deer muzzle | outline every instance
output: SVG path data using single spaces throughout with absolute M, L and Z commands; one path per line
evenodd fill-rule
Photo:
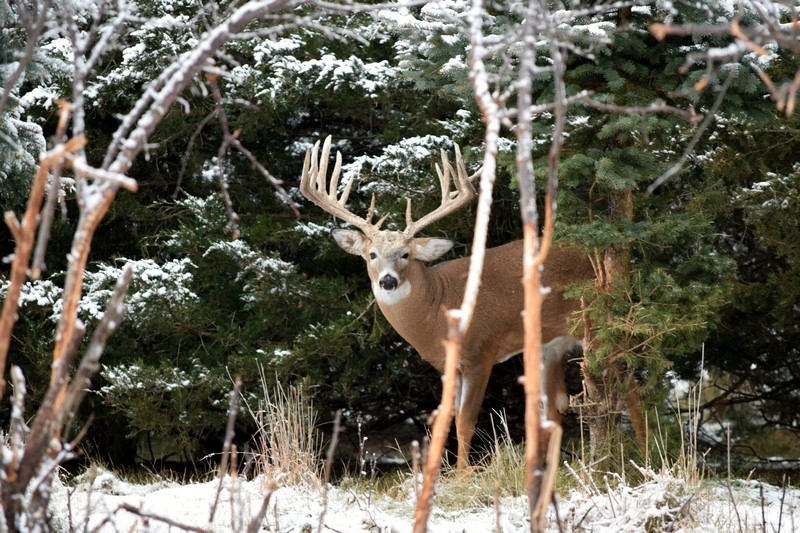
M 384 290 L 389 291 L 396 289 L 398 285 L 398 280 L 393 275 L 387 274 L 380 278 L 379 283 L 380 287 Z

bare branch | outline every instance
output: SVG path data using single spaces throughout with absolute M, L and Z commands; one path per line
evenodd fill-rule
M 317 531 L 321 533 L 323 527 L 325 516 L 328 510 L 328 488 L 331 478 L 331 474 L 334 461 L 334 454 L 338 445 L 338 441 L 341 428 L 341 420 L 342 410 L 340 409 L 336 412 L 333 424 L 333 429 L 331 438 L 326 455 L 324 470 L 323 500 L 320 512 Z
M 5 382 L 3 377 L 13 328 L 16 321 L 21 289 L 27 275 L 33 249 L 34 239 L 42 204 L 48 174 L 50 169 L 60 164 L 66 154 L 83 146 L 85 139 L 76 137 L 64 144 L 59 144 L 43 156 L 38 170 L 34 177 L 25 213 L 21 222 L 11 212 L 5 214 L 5 220 L 16 241 L 8 289 L 0 317 L 0 398 L 4 396 Z M 61 110 L 62 117 L 70 112 L 63 106 Z
M 668 113 L 683 118 L 693 125 L 703 120 L 703 115 L 697 113 L 694 108 L 684 109 L 668 105 L 662 102 L 655 102 L 647 106 L 621 106 L 600 102 L 591 98 L 589 93 L 583 93 L 572 98 L 567 102 L 580 102 L 600 111 L 612 113 L 632 114 Z
M 560 155 L 563 144 L 568 102 L 565 83 L 566 60 L 556 35 L 557 28 L 552 24 L 549 7 L 544 1 L 530 3 L 525 15 L 526 27 L 523 55 L 520 70 L 518 98 L 520 109 L 517 119 L 517 172 L 520 188 L 524 238 L 523 273 L 522 281 L 525 292 L 525 310 L 523 321 L 525 328 L 525 338 L 523 355 L 525 374 L 523 382 L 525 394 L 526 462 L 526 482 L 532 531 L 544 531 L 545 511 L 551 499 L 552 486 L 543 483 L 542 473 L 548 441 L 540 436 L 546 435 L 541 418 L 541 362 L 542 342 L 541 319 L 543 299 L 540 277 L 540 270 L 548 255 L 552 241 L 555 216 L 555 197 L 557 189 Z M 548 177 L 546 186 L 543 234 L 540 240 L 532 160 L 531 108 L 532 72 L 529 66 L 535 64 L 534 49 L 536 41 L 543 37 L 549 44 L 549 56 L 551 60 L 554 89 L 552 108 L 554 124 L 551 145 L 548 156 Z M 543 19 L 535 30 L 532 20 Z
M 181 167 L 179 172 L 175 189 L 172 195 L 173 199 L 178 197 L 182 185 L 182 181 L 185 176 L 190 156 L 193 150 L 196 141 L 205 126 L 216 116 L 218 111 L 216 107 L 204 117 L 197 126 L 191 136 L 187 144 L 187 148 L 184 153 L 181 159 Z
M 36 248 L 31 267 L 31 275 L 32 279 L 38 279 L 44 267 L 44 258 L 54 217 L 56 204 L 60 193 L 60 180 L 63 162 L 60 158 L 51 168 L 50 185 L 47 195 L 47 201 L 45 207 L 42 211 Z M 56 132 L 55 140 L 57 144 L 65 144 L 67 140 L 68 120 L 75 108 L 67 101 L 61 99 L 59 103 L 60 109 L 59 120 Z
M 724 26 L 714 25 L 696 25 L 676 26 L 660 23 L 655 23 L 650 25 L 648 29 L 655 38 L 660 41 L 664 41 L 668 35 L 674 35 L 683 36 L 694 35 L 724 35 L 728 33 L 728 28 Z
M 231 133 L 228 125 L 227 116 L 222 106 L 222 98 L 217 79 L 217 75 L 212 73 L 206 73 L 206 79 L 209 83 L 214 100 L 217 112 L 216 114 L 223 132 L 223 139 L 217 151 L 218 178 L 221 197 L 225 206 L 228 220 L 227 228 L 232 234 L 234 239 L 238 239 L 240 232 L 238 225 L 238 216 L 234 210 L 228 189 L 228 184 L 224 167 L 223 162 L 230 146 L 238 133 L 234 134 Z
M 214 500 L 211 507 L 209 519 L 209 523 L 212 523 L 214 518 L 219 501 L 225 478 L 231 458 L 233 437 L 235 436 L 235 424 L 238 413 L 238 399 L 241 393 L 242 383 L 241 378 L 237 376 L 234 381 L 234 387 L 229 394 L 229 408 L 222 453 L 222 458 L 218 472 L 218 485 Z
M 700 126 L 697 130 L 688 144 L 680 160 L 652 183 L 647 189 L 646 194 L 651 194 L 661 185 L 673 176 L 678 173 L 693 152 L 694 148 L 715 116 L 733 80 L 735 72 L 731 71 L 721 88 L 714 103 Z
M 267 512 L 269 503 L 277 487 L 274 481 L 270 481 L 267 486 L 262 500 L 262 504 L 259 510 L 251 519 L 247 527 L 247 533 L 257 533 L 263 530 L 263 521 Z
M 301 216 L 298 210 L 299 206 L 283 187 L 283 182 L 274 177 L 257 159 L 254 154 L 244 147 L 238 138 L 233 138 L 230 144 L 247 158 L 255 168 L 265 179 L 270 186 L 275 190 L 279 197 L 292 211 L 297 217 Z
M 56 336 L 56 345 L 54 351 L 54 362 L 58 362 L 61 358 L 66 356 L 69 348 L 68 339 L 72 338 L 77 322 L 77 311 L 82 292 L 83 276 L 88 259 L 91 240 L 100 222 L 108 210 L 116 192 L 116 188 L 103 186 L 105 184 L 90 185 L 78 180 L 79 194 L 78 203 L 81 211 L 69 256 L 69 262 L 62 300 L 63 305 Z
M 471 253 L 470 266 L 459 318 L 459 331 L 464 332 L 469 328 L 477 298 L 483 266 L 487 239 L 487 231 L 491 210 L 494 183 L 496 175 L 496 156 L 498 149 L 498 141 L 503 117 L 501 112 L 506 100 L 501 100 L 497 92 L 490 90 L 489 75 L 485 62 L 488 52 L 484 44 L 483 22 L 482 18 L 485 13 L 482 3 L 476 0 L 467 16 L 470 26 L 470 39 L 471 45 L 469 57 L 470 73 L 475 97 L 486 125 L 484 141 L 485 145 L 484 161 L 481 171 L 480 188 Z
M 122 174 L 92 167 L 81 157 L 77 157 L 67 154 L 66 159 L 75 172 L 80 176 L 91 178 L 96 181 L 104 182 L 115 188 L 121 187 L 131 192 L 137 192 L 138 188 L 138 184 L 136 180 Z
M 15 68 L 8 77 L 3 87 L 0 97 L 0 114 L 2 114 L 12 93 L 12 90 L 33 58 L 34 53 L 39 43 L 39 39 L 44 29 L 52 0 L 43 0 L 43 3 L 34 10 L 37 15 L 36 21 L 30 21 L 25 14 L 26 10 L 21 7 L 20 17 L 24 24 L 27 34 L 26 46 L 19 59 Z M 2 397 L 2 390 L 0 387 L 0 397 Z
M 92 377 L 100 370 L 100 358 L 105 348 L 109 336 L 115 332 L 121 322 L 125 311 L 124 301 L 127 290 L 133 278 L 133 265 L 129 262 L 123 268 L 120 276 L 117 280 L 113 292 L 106 305 L 106 309 L 100 321 L 96 327 L 79 366 L 70 382 L 63 408 L 59 414 L 58 425 L 66 428 L 68 422 L 72 419 L 90 386 Z M 68 430 L 65 430 L 65 439 L 69 434 Z
M 206 75 L 206 80 L 210 85 L 215 104 L 215 110 L 213 114 L 209 114 L 207 118 L 214 116 L 218 118 L 223 135 L 223 141 L 218 149 L 217 158 L 220 193 L 226 208 L 228 220 L 228 229 L 237 239 L 239 234 L 238 223 L 238 217 L 233 206 L 228 190 L 228 185 L 222 162 L 231 147 L 243 154 L 267 181 L 273 188 L 284 203 L 291 208 L 295 216 L 299 216 L 298 206 L 287 192 L 283 189 L 282 182 L 276 179 L 241 142 L 238 138 L 239 131 L 231 132 L 226 114 L 223 108 L 223 100 L 217 79 L 217 74 L 209 72 Z
M 141 517 L 145 519 L 160 522 L 165 524 L 171 528 L 175 528 L 181 530 L 196 533 L 211 533 L 210 529 L 195 526 L 179 522 L 164 516 L 144 510 L 128 503 L 122 503 L 117 508 L 115 512 L 121 511 L 125 511 Z
M 13 388 L 12 410 L 11 414 L 10 427 L 11 460 L 8 464 L 12 471 L 16 471 L 23 452 L 24 443 L 29 430 L 25 420 L 25 400 L 27 393 L 26 382 L 21 369 L 17 365 L 11 367 L 11 373 Z
M 460 330 L 458 310 L 446 311 L 448 326 L 448 333 L 445 341 L 445 366 L 442 378 L 442 393 L 440 405 L 432 415 L 432 434 L 424 469 L 423 486 L 416 505 L 413 529 L 413 533 L 425 533 L 427 529 L 427 524 L 432 508 L 433 497 L 449 429 L 451 425 L 455 407 L 456 387 L 459 366 L 462 334 Z
M 58 430 L 55 420 L 59 402 L 59 393 L 68 376 L 69 357 L 66 356 L 53 364 L 53 379 L 35 416 L 30 430 L 23 444 L 18 441 L 19 437 L 12 438 L 15 450 L 11 460 L 2 463 L 4 484 L 0 484 L 0 498 L 6 523 L 14 524 L 14 528 L 21 527 L 18 523 L 26 520 L 32 510 L 47 504 L 40 499 L 32 502 L 27 502 L 19 496 L 25 494 L 35 476 L 43 467 L 46 457 L 57 457 L 62 451 L 60 440 L 54 438 Z M 12 373 L 15 385 L 15 403 L 24 401 L 24 383 L 21 372 L 18 368 L 16 374 Z M 71 339 L 71 346 L 77 346 L 75 339 Z M 17 425 L 17 429 L 24 430 L 24 427 Z
M 711 79 L 714 66 L 719 64 L 723 59 L 736 60 L 745 53 L 750 52 L 762 57 L 768 57 L 772 55 L 769 45 L 776 46 L 795 54 L 800 52 L 800 42 L 797 38 L 797 14 L 795 6 L 778 3 L 766 3 L 752 1 L 747 4 L 753 17 L 749 17 L 746 27 L 740 24 L 741 14 L 726 24 L 708 25 L 689 25 L 675 26 L 667 24 L 652 24 L 648 30 L 659 40 L 663 41 L 668 35 L 730 35 L 734 41 L 726 47 L 713 47 L 704 52 L 687 55 L 687 63 L 684 68 L 698 61 L 705 61 L 708 73 L 701 85 Z M 800 87 L 800 69 L 796 71 L 793 80 L 776 85 L 757 65 L 750 64 L 750 68 L 756 73 L 768 89 L 777 109 L 791 116 L 796 105 L 797 92 Z M 792 21 L 784 24 L 777 22 L 782 15 L 781 10 L 792 15 Z M 767 10 L 768 6 L 774 7 L 773 13 Z
M 50 177 L 50 185 L 47 191 L 47 200 L 44 209 L 42 209 L 38 236 L 31 266 L 31 278 L 38 279 L 45 267 L 45 256 L 47 244 L 49 240 L 57 202 L 59 198 L 60 192 L 61 174 L 62 164 L 53 167 Z

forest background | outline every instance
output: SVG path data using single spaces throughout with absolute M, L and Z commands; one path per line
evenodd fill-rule
M 357 180 L 350 209 L 364 213 L 373 193 L 382 213 L 396 213 L 388 225 L 400 224 L 406 196 L 423 213 L 439 200 L 433 167 L 440 151 L 459 143 L 472 170 L 482 161 L 483 125 L 469 78 L 466 1 L 353 12 L 335 4 L 302 3 L 271 12 L 225 44 L 166 112 L 127 174 L 138 182 L 138 192 L 121 191 L 95 233 L 79 313 L 86 325 L 96 324 L 125 262 L 135 266 L 126 318 L 106 346 L 101 369 L 74 425 L 90 427 L 81 445 L 87 457 L 121 466 L 160 460 L 192 464 L 221 448 L 233 375 L 243 377 L 245 398 L 261 396 L 261 380 L 299 386 L 313 401 L 322 422 L 343 409 L 344 436 L 357 449 L 361 436 L 396 429 L 410 420 L 422 436 L 428 415 L 439 403 L 439 377 L 387 324 L 375 306 L 362 262 L 341 252 L 327 236 L 335 222 L 300 196 L 297 188 L 304 152 L 328 134 L 345 157 L 344 177 Z M 569 51 L 565 81 L 572 100 L 560 162 L 557 237 L 588 250 L 626 249 L 629 275 L 606 294 L 576 286 L 598 331 L 598 349 L 589 354 L 589 368 L 601 374 L 612 358 L 637 380 L 651 424 L 663 417 L 672 379 L 709 375 L 715 385 L 701 407 L 703 448 L 723 447 L 750 463 L 771 457 L 797 457 L 800 355 L 797 350 L 800 279 L 797 116 L 776 105 L 764 80 L 791 80 L 799 68 L 797 51 L 772 41 L 745 47 L 719 28 L 758 26 L 765 5 L 778 22 L 792 23 L 792 11 L 773 4 L 635 2 L 572 10 L 558 26 Z M 53 142 L 60 98 L 83 99 L 87 160 L 100 164 L 117 141 L 119 123 L 159 77 L 239 4 L 164 0 L 123 3 L 0 3 L 3 100 L 0 106 L 0 200 L 4 211 L 22 212 L 40 154 Z M 79 197 L 67 175 L 59 180 L 61 216 L 54 219 L 44 275 L 26 283 L 8 361 L 24 370 L 32 410 L 40 402 L 50 380 L 53 346 Z M 496 245 L 521 237 L 514 134 L 502 133 L 489 239 Z M 495 370 L 481 422 L 487 436 L 492 411 L 506 409 L 512 429 L 524 427 L 518 360 Z M 468 210 L 428 228 L 427 234 L 447 236 L 460 243 L 450 257 L 468 254 L 475 212 Z M 76 38 L 92 28 L 89 40 L 110 42 L 76 89 Z M 486 32 L 501 39 L 519 25 L 519 14 L 512 3 L 493 5 L 485 16 Z M 546 110 L 533 122 L 537 177 L 544 177 L 553 125 Z M 12 80 L 37 12 L 49 14 L 24 76 Z M 498 89 L 516 68 L 508 47 L 490 62 Z M 650 25 L 664 22 L 706 29 L 656 40 Z M 533 103 L 552 100 L 552 78 L 544 68 L 532 87 Z M 13 252 L 12 234 L 4 227 L 0 242 L 4 258 Z M 255 432 L 252 421 L 238 420 L 242 441 Z M 11 408 L 2 405 L 0 419 L 7 426 Z M 537 61 L 547 65 L 548 49 L 542 45 Z

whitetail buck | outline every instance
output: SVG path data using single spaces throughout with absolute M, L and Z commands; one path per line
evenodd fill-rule
M 373 292 L 382 313 L 399 334 L 417 350 L 421 357 L 441 372 L 444 368 L 446 323 L 442 310 L 460 308 L 469 266 L 469 258 L 454 259 L 427 268 L 423 263 L 437 259 L 452 248 L 454 242 L 440 238 L 413 237 L 425 227 L 460 209 L 471 201 L 475 195 L 457 146 L 455 170 L 442 150 L 442 167 L 436 166 L 443 198 L 439 207 L 416 221 L 412 219 L 410 198 L 407 202 L 405 231 L 380 230 L 386 215 L 376 223 L 371 222 L 375 208 L 374 197 L 365 219 L 353 214 L 345 206 L 354 180 L 350 180 L 340 197 L 337 191 L 342 162 L 339 152 L 329 185 L 326 178 L 331 140 L 328 136 L 319 155 L 319 141 L 306 155 L 299 189 L 305 197 L 327 212 L 361 230 L 334 229 L 331 234 L 339 246 L 349 253 L 360 256 L 366 261 Z M 522 283 L 523 245 L 521 240 L 486 250 L 482 279 L 471 325 L 463 338 L 456 403 L 457 467 L 467 467 L 469 449 L 479 411 L 493 366 L 522 351 L 524 334 L 521 313 L 524 307 Z M 572 249 L 553 247 L 545 266 L 542 283 L 551 290 L 544 303 L 541 326 L 544 343 L 567 334 L 567 317 L 580 306 L 577 302 L 563 299 L 565 285 L 594 277 L 592 268 L 584 255 Z M 543 369 L 544 390 L 552 395 L 546 411 L 551 418 L 566 409 L 566 392 L 562 369 L 556 368 L 564 364 L 562 353 L 567 346 L 574 349 L 577 339 L 559 340 L 543 351 L 551 367 Z M 455 185 L 455 192 L 450 191 L 451 180 Z

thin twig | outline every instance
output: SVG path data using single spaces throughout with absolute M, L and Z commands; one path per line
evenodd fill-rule
M 200 122 L 190 137 L 187 143 L 187 147 L 181 159 L 181 167 L 178 174 L 175 188 L 172 194 L 173 199 L 179 198 L 178 197 L 182 187 L 182 182 L 188 166 L 190 157 L 194 149 L 195 142 L 202 132 L 204 127 L 215 117 L 219 110 L 216 107 L 206 115 Z
M 327 451 L 324 469 L 323 492 L 323 503 L 319 518 L 317 532 L 321 533 L 324 522 L 324 518 L 328 507 L 328 488 L 331 478 L 331 474 L 335 451 L 338 445 L 338 439 L 341 428 L 341 416 L 342 412 L 340 408 L 336 413 L 333 424 L 333 431 L 330 444 Z
M 419 441 L 414 440 L 411 442 L 412 464 L 412 474 L 415 502 L 415 506 L 419 498 L 420 490 L 420 448 Z
M 219 185 L 219 193 L 225 207 L 228 220 L 227 228 L 231 233 L 234 239 L 239 238 L 240 230 L 238 224 L 239 218 L 233 206 L 229 191 L 229 186 L 223 162 L 225 161 L 230 146 L 239 132 L 231 133 L 229 127 L 227 117 L 222 105 L 222 98 L 217 79 L 217 75 L 213 73 L 206 73 L 205 79 L 209 83 L 217 111 L 216 115 L 221 127 L 223 134 L 223 139 L 217 151 L 217 163 L 218 169 L 217 174 Z
M 17 4 L 21 9 L 17 14 L 24 23 L 27 36 L 25 49 L 21 55 L 16 61 L 16 68 L 8 75 L 0 95 L 0 115 L 4 111 L 9 99 L 14 92 L 13 90 L 25 70 L 32 60 L 39 45 L 39 39 L 44 29 L 50 9 L 51 0 L 44 0 L 42 4 L 38 6 L 34 5 L 30 12 L 38 14 L 35 22 L 31 23 L 27 16 L 29 12 L 26 5 Z
M 40 215 L 40 224 L 36 246 L 31 267 L 31 279 L 38 279 L 44 267 L 44 259 L 54 217 L 56 204 L 60 195 L 60 183 L 63 161 L 59 161 L 50 169 L 50 186 L 47 192 L 47 200 L 45 206 Z M 56 132 L 56 144 L 66 144 L 67 120 L 74 108 L 70 103 L 62 100 L 60 104 L 59 122 Z
M 735 497 L 733 493 L 730 481 L 730 477 L 726 482 L 726 487 L 728 490 L 731 505 L 733 506 L 733 509 L 736 516 L 739 529 L 739 531 L 744 531 L 740 514 L 737 505 L 735 501 Z
M 548 446 L 546 451 L 547 455 L 547 462 L 546 471 L 542 483 L 541 495 L 537 503 L 537 507 L 533 514 L 543 520 L 546 516 L 547 508 L 551 502 L 555 505 L 555 488 L 556 476 L 559 465 L 559 459 L 561 451 L 561 442 L 563 431 L 561 425 L 555 424 L 551 433 Z M 559 528 L 562 526 L 559 521 Z
M 271 481 L 262 499 L 262 504 L 258 512 L 250 521 L 247 528 L 247 533 L 258 533 L 264 529 L 262 526 L 265 516 L 268 510 L 268 506 L 272 496 L 276 488 L 274 481 Z
M 117 328 L 121 322 L 125 310 L 124 303 L 125 294 L 133 278 L 133 265 L 129 262 L 123 268 L 112 293 L 106 305 L 106 309 L 100 321 L 96 327 L 79 366 L 70 384 L 63 407 L 59 413 L 57 421 L 58 425 L 64 427 L 64 436 L 68 438 L 69 430 L 68 422 L 71 421 L 91 385 L 91 379 L 100 369 L 100 358 L 105 348 L 108 338 Z
M 241 141 L 237 138 L 233 138 L 230 144 L 247 158 L 258 172 L 262 175 L 270 186 L 275 190 L 282 202 L 288 206 L 296 216 L 300 217 L 299 206 L 283 187 L 283 182 L 274 177 L 255 156 L 255 155 L 242 145 Z
M 27 437 L 29 430 L 24 417 L 25 409 L 25 398 L 27 394 L 26 382 L 21 369 L 17 365 L 11 367 L 11 374 L 13 389 L 11 418 L 9 432 L 10 430 L 11 460 L 7 463 L 15 471 L 23 453 L 24 443 Z
M 669 113 L 683 118 L 693 125 L 698 123 L 704 116 L 698 113 L 694 108 L 684 109 L 668 105 L 662 102 L 656 102 L 647 106 L 623 106 L 605 103 L 592 99 L 588 93 L 584 96 L 574 97 L 574 101 L 582 103 L 597 110 L 610 113 L 631 114 L 640 114 Z
M 221 460 L 218 472 L 218 484 L 214 500 L 210 509 L 209 524 L 213 523 L 214 518 L 224 484 L 225 477 L 228 473 L 232 443 L 235 433 L 235 423 L 238 412 L 238 400 L 242 385 L 242 379 L 237 375 L 234 379 L 234 386 L 229 395 L 229 408 L 224 440 Z
M 715 116 L 733 80 L 735 71 L 731 70 L 727 78 L 720 89 L 720 91 L 712 106 L 687 146 L 680 160 L 657 179 L 647 188 L 646 193 L 651 194 L 661 185 L 677 173 L 683 166 L 690 156 L 693 151 L 695 146 Z
M 65 158 L 69 161 L 70 165 L 76 173 L 85 177 L 91 178 L 96 181 L 104 181 L 116 187 L 121 187 L 131 192 L 137 192 L 138 188 L 138 182 L 134 179 L 119 173 L 91 167 L 83 158 L 78 157 L 74 157 L 69 153 Z
M 161 515 L 146 511 L 128 503 L 122 503 L 117 508 L 115 513 L 121 510 L 126 511 L 149 520 L 153 520 L 167 524 L 168 526 L 177 528 L 186 531 L 197 533 L 211 533 L 211 529 L 204 528 L 182 523 Z
M 433 415 L 431 439 L 425 464 L 422 490 L 416 505 L 413 529 L 413 533 L 425 533 L 427 529 L 427 524 L 431 511 L 436 482 L 438 478 L 447 436 L 450 428 L 455 407 L 456 383 L 458 379 L 458 371 L 462 338 L 459 332 L 459 317 L 457 312 L 447 311 L 445 315 L 447 319 L 448 331 L 445 343 L 445 365 L 442 380 L 442 392 L 440 405 Z

